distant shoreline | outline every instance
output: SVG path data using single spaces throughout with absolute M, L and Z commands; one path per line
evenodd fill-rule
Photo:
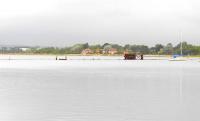
M 85 55 L 79 54 L 34 54 L 20 53 L 10 53 L 2 54 L 1 52 L 0 56 L 84 56 L 82 57 L 87 56 L 85 57 L 90 56 L 108 56 L 112 57 L 121 56 L 125 56 L 122 54 L 116 54 L 112 55 L 106 54 L 89 54 Z M 149 57 L 172 57 L 172 55 L 156 55 L 148 54 L 144 54 L 144 56 Z M 185 55 L 187 56 L 183 56 L 186 57 L 200 57 L 200 55 Z
M 67 47 L 28 47 L 22 46 L 24 47 L 5 47 L 1 46 L 0 48 L 0 52 L 1 54 L 26 55 L 61 55 L 80 56 L 84 55 L 89 56 L 120 56 L 124 54 L 122 53 L 138 53 L 154 55 L 158 56 L 162 55 L 166 55 L 166 56 L 175 54 L 179 54 L 183 53 L 183 55 L 192 55 L 192 57 L 199 57 L 200 55 L 200 46 L 198 45 L 193 45 L 186 42 L 181 42 L 174 46 L 170 43 L 166 44 L 167 45 L 157 44 L 151 47 L 147 46 L 149 45 L 144 45 L 128 44 L 124 45 L 109 43 L 99 44 L 95 44 L 81 43 L 77 44 Z
M 0 56 L 9 55 L 16 55 L 23 56 L 23 55 L 27 56 L 25 55 L 30 56 L 124 56 L 124 54 L 89 54 L 85 55 L 79 54 L 34 54 L 20 53 L 10 53 L 2 54 L 1 52 Z M 170 55 L 159 55 L 147 54 L 143 54 L 146 56 L 172 56 Z

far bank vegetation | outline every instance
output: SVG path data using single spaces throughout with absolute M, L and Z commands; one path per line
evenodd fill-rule
M 9 47 L 1 47 L 1 53 L 6 54 L 6 53 L 10 53 L 31 54 L 72 54 L 91 55 L 114 55 L 123 54 L 126 52 L 131 52 L 155 55 L 165 55 L 180 54 L 180 49 L 181 43 L 180 43 L 176 45 L 175 46 L 170 43 L 166 44 L 167 45 L 157 44 L 153 47 L 149 47 L 145 45 L 132 45 L 128 44 L 121 46 L 123 45 L 116 44 L 106 43 L 102 45 L 99 44 L 95 45 L 89 45 L 88 43 L 84 43 L 82 44 L 76 44 L 72 46 L 68 47 L 59 48 L 59 47 L 13 47 L 7 48 Z M 190 44 L 186 42 L 182 42 L 183 52 L 184 55 L 200 55 L 200 46 Z

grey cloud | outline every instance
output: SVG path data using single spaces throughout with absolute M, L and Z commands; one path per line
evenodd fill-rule
M 11 12 L 0 9 L 1 14 L 0 25 L 0 44 L 7 43 L 7 44 L 28 45 L 37 45 L 60 46 L 83 42 L 98 43 L 110 42 L 123 44 L 130 43 L 145 44 L 152 45 L 156 43 L 166 43 L 170 42 L 174 43 L 178 43 L 177 34 L 180 29 L 184 32 L 184 39 L 191 43 L 200 44 L 200 29 L 194 25 L 199 25 L 199 20 L 198 13 L 199 9 L 196 4 L 197 4 L 196 0 L 171 0 L 167 1 L 153 0 L 126 0 L 128 1 L 120 0 L 103 0 L 99 1 L 93 0 L 66 0 L 50 1 L 50 3 L 46 0 L 42 0 L 42 5 L 36 10 L 29 4 L 30 8 L 28 12 L 20 13 L 20 11 L 15 15 Z M 10 15 L 5 15 L 7 11 Z M 34 4 L 39 3 L 37 0 Z M 21 9 L 26 11 L 27 8 Z M 41 8 L 43 4 L 44 8 Z

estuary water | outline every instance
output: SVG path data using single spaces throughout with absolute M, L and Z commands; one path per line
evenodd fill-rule
M 0 60 L 0 121 L 199 121 L 200 119 L 199 113 L 200 107 L 200 62 L 196 61 L 192 61 L 174 62 L 166 60 L 149 60 L 137 61 L 111 60 L 69 60 L 65 61 L 47 60 Z

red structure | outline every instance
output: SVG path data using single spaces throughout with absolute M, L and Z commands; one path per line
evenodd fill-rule
M 143 54 L 137 54 L 133 53 L 135 54 L 124 54 L 124 59 L 127 60 L 143 60 Z

